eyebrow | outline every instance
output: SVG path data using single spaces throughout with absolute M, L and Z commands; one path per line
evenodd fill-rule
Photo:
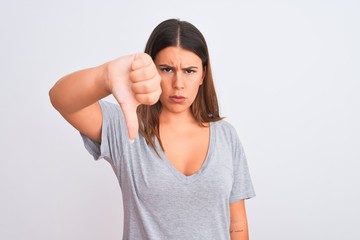
M 175 68 L 173 66 L 165 64 L 160 64 L 159 67 L 164 67 Z M 196 66 L 191 66 L 183 68 L 184 69 L 198 69 L 198 67 Z

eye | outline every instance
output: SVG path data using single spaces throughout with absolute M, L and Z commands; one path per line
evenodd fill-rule
M 188 74 L 192 74 L 196 72 L 195 70 L 191 69 L 185 69 L 185 73 Z
M 163 72 L 168 73 L 172 72 L 172 68 L 168 67 L 162 67 L 159 69 Z

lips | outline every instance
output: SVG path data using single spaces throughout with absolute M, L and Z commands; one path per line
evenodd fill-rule
M 185 101 L 187 99 L 183 96 L 179 95 L 174 95 L 169 97 L 171 101 L 173 101 L 175 103 L 181 103 Z

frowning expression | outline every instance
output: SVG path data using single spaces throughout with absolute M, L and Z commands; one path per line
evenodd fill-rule
M 198 90 L 202 83 L 204 78 L 204 72 L 201 59 L 194 53 L 179 47 L 167 47 L 162 50 L 156 55 L 155 62 L 156 65 L 162 78 L 161 83 L 162 93 L 160 97 L 160 101 L 163 107 L 163 111 L 169 111 L 175 113 L 179 113 L 189 111 L 191 105 L 196 97 Z

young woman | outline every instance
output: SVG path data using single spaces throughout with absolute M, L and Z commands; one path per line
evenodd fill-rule
M 213 82 L 208 50 L 204 37 L 198 29 L 188 22 L 171 19 L 159 24 L 152 33 L 145 48 L 145 53 L 124 56 L 99 66 L 75 72 L 60 79 L 50 91 L 51 102 L 61 115 L 81 133 L 85 146 L 95 159 L 105 158 L 111 165 L 118 179 L 122 190 L 124 209 L 124 228 L 123 239 L 164 239 L 168 240 L 214 239 L 248 239 L 248 228 L 244 200 L 255 196 L 243 148 L 233 127 L 219 116 L 218 104 Z M 111 93 L 120 104 L 114 104 L 100 100 Z

